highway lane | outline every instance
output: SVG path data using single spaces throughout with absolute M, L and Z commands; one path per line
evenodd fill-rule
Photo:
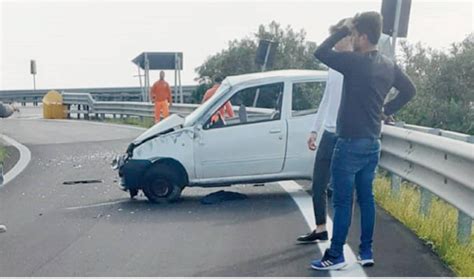
M 130 140 L 140 133 L 139 129 L 76 121 L 48 121 L 31 118 L 25 119 L 11 119 L 2 122 L 1 132 L 27 145 L 32 153 L 32 160 L 27 170 L 0 191 L 0 221 L 8 225 L 8 232 L 0 235 L 0 276 L 330 276 L 327 272 L 312 271 L 308 262 L 322 254 L 314 244 L 302 245 L 295 243 L 296 236 L 309 230 L 302 214 L 290 196 L 276 183 L 260 187 L 242 185 L 226 189 L 248 194 L 248 200 L 226 202 L 215 205 L 201 205 L 200 198 L 220 188 L 185 188 L 182 201 L 175 204 L 150 205 L 142 195 L 133 201 L 115 186 L 116 175 L 109 164 L 114 154 L 123 152 Z M 449 276 L 453 274 L 410 231 L 379 209 L 375 239 L 376 266 L 365 270 L 368 276 Z M 356 253 L 358 244 L 357 219 L 354 219 L 349 244 Z M 64 185 L 63 181 L 100 179 L 101 183 L 89 184 Z

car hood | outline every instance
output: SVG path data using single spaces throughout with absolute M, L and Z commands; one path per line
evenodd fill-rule
M 153 138 L 161 134 L 164 134 L 181 128 L 184 123 L 184 118 L 176 114 L 173 114 L 156 124 L 137 137 L 133 142 L 134 145 L 138 145 L 146 141 L 151 138 Z

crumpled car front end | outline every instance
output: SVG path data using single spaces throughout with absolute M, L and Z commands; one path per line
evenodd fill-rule
M 157 150 L 160 148 L 155 143 L 153 152 L 149 152 L 144 156 L 143 152 L 136 159 L 136 150 L 156 139 L 172 132 L 182 129 L 182 124 L 184 123 L 184 119 L 177 115 L 172 115 L 147 130 L 130 143 L 125 153 L 116 156 L 112 162 L 112 169 L 117 170 L 120 178 L 120 186 L 123 190 L 138 189 L 143 185 L 143 178 L 147 169 L 151 166 L 158 156 Z

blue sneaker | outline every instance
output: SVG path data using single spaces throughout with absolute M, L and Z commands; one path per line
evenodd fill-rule
M 369 249 L 369 251 L 360 252 L 358 258 L 358 262 L 361 266 L 365 267 L 369 267 L 374 265 L 373 253 Z
M 315 260 L 311 262 L 311 267 L 316 270 L 336 270 L 344 268 L 347 264 L 345 261 L 344 257 L 342 254 L 338 257 L 333 257 L 329 255 L 328 250 L 326 250 L 325 254 L 321 260 Z

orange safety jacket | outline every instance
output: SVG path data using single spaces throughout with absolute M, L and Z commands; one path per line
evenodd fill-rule
M 220 108 L 218 112 L 213 116 L 211 120 L 212 122 L 216 122 L 218 120 L 219 116 L 224 120 L 225 116 L 226 113 L 228 117 L 234 117 L 234 112 L 230 101 L 227 101 L 224 106 Z M 204 95 L 202 103 L 206 102 L 209 99 L 215 94 L 218 89 L 220 85 L 219 84 L 215 84 L 214 86 L 207 90 L 205 94 Z
M 155 82 L 152 87 L 150 91 L 150 100 L 154 103 L 156 104 L 160 102 L 167 101 L 170 105 L 172 102 L 172 97 L 170 88 L 167 82 L 163 80 L 158 80 L 160 81 Z

